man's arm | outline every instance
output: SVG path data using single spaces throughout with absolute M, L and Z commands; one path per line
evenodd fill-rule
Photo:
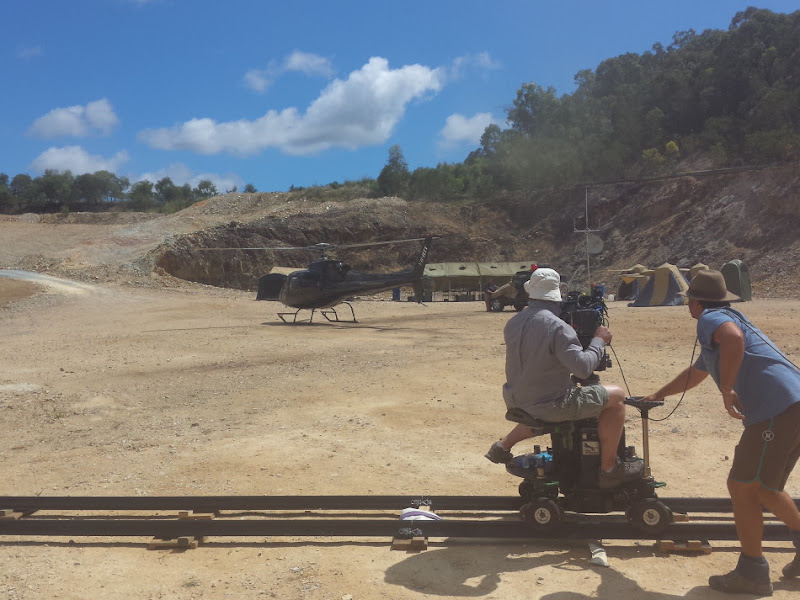
M 685 369 L 671 381 L 656 392 L 646 397 L 646 400 L 655 401 L 663 400 L 667 396 L 675 395 L 696 387 L 707 377 L 708 373 L 692 366 L 690 366 Z
M 731 417 L 741 420 L 745 419 L 742 413 L 743 408 L 739 400 L 738 395 L 733 389 L 744 355 L 744 336 L 741 330 L 735 323 L 728 321 L 719 326 L 712 336 L 712 340 L 718 345 L 720 352 L 720 373 L 719 388 L 722 395 L 725 408 Z
M 554 332 L 555 339 L 553 345 L 556 359 L 573 374 L 578 378 L 585 379 L 591 376 L 594 370 L 598 365 L 604 353 L 604 339 L 596 335 L 586 350 L 583 349 L 574 329 L 565 323 L 559 322 Z

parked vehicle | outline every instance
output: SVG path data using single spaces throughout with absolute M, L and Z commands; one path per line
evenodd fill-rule
M 524 283 L 530 278 L 530 271 L 526 270 L 524 271 L 519 271 L 513 276 L 511 281 L 503 285 L 493 292 L 486 292 L 489 297 L 489 310 L 493 312 L 502 312 L 506 306 L 513 306 L 516 311 L 519 311 L 526 307 L 528 302 L 528 295 L 524 289 Z

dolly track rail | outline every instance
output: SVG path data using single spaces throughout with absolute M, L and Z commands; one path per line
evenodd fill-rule
M 430 505 L 435 510 L 484 511 L 517 511 L 525 501 L 517 496 L 152 496 L 136 497 L 114 496 L 54 496 L 50 497 L 30 496 L 0 496 L 0 508 L 11 509 L 23 512 L 44 510 L 59 511 L 80 511 L 103 510 L 113 511 L 182 510 L 206 511 L 227 510 L 280 511 L 307 510 L 397 510 L 422 504 Z M 660 498 L 663 502 L 675 512 L 712 513 L 732 513 L 730 498 Z M 800 509 L 800 499 L 795 502 Z
M 206 521 L 143 519 L 36 519 L 0 521 L 0 535 L 41 536 L 93 536 L 108 537 L 149 536 L 168 539 L 184 536 L 253 537 L 376 537 L 391 538 L 407 528 L 409 535 L 442 538 L 482 538 L 516 540 L 547 539 L 569 540 L 616 539 L 684 539 L 737 540 L 734 524 L 729 523 L 674 523 L 663 534 L 655 535 L 646 534 L 626 523 L 568 523 L 556 530 L 535 530 L 517 521 L 481 521 L 471 520 L 415 521 L 350 519 L 346 520 L 310 519 L 276 520 L 254 519 L 235 520 L 223 519 Z M 765 528 L 764 539 L 770 541 L 789 541 L 789 530 L 782 525 L 768 524 Z
M 673 511 L 723 516 L 710 517 L 711 522 L 676 522 L 659 535 L 643 533 L 616 515 L 580 515 L 556 530 L 538 530 L 500 513 L 517 511 L 525 501 L 519 497 L 501 496 L 258 496 L 72 497 L 0 496 L 0 507 L 21 513 L 23 517 L 0 520 L 0 536 L 82 536 L 115 537 L 152 536 L 158 538 L 176 538 L 184 536 L 255 537 L 377 537 L 413 536 L 454 538 L 533 539 L 685 539 L 736 540 L 736 530 L 730 519 L 731 504 L 728 498 L 662 498 Z M 424 505 L 445 514 L 442 521 L 401 521 L 396 516 L 403 507 Z M 173 515 L 153 515 L 152 511 L 214 511 L 219 518 L 205 520 L 177 518 Z M 765 524 L 764 540 L 784 541 L 789 539 L 789 530 L 776 522 Z M 393 511 L 384 518 L 377 518 L 373 512 Z M 96 514 L 104 511 L 127 513 L 113 516 Z M 340 511 L 348 514 L 331 516 L 323 511 Z M 487 513 L 479 520 L 474 517 L 481 512 Z M 227 515 L 221 511 L 240 511 Z M 372 511 L 359 516 L 358 511 Z

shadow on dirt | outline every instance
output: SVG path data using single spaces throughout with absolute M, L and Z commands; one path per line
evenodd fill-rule
M 431 596 L 476 598 L 486 596 L 499 590 L 502 577 L 508 573 L 527 571 L 531 587 L 531 596 L 545 600 L 588 600 L 592 598 L 635 598 L 639 600 L 675 600 L 680 599 L 697 600 L 726 595 L 713 592 L 705 585 L 694 587 L 683 593 L 677 592 L 645 590 L 635 580 L 612 568 L 592 566 L 588 560 L 588 550 L 582 545 L 564 549 L 547 548 L 531 549 L 537 556 L 515 555 L 513 548 L 506 546 L 486 546 L 478 549 L 474 546 L 452 546 L 412 555 L 387 569 L 384 582 Z M 600 579 L 598 586 L 590 595 L 567 590 L 548 593 L 537 585 L 541 576 L 546 579 L 553 569 L 575 572 L 575 578 L 584 579 L 588 573 L 596 573 Z M 615 548 L 616 561 L 634 560 L 641 555 L 641 548 L 623 549 Z M 774 581 L 775 590 L 795 591 L 800 589 L 800 582 L 781 579 Z M 696 560 L 700 557 L 685 557 L 686 560 Z M 668 589 L 671 583 L 664 581 L 664 587 Z

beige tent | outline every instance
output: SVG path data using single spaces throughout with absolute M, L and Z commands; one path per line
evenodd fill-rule
M 688 282 L 678 267 L 669 263 L 665 263 L 651 271 L 644 271 L 639 276 L 650 275 L 650 279 L 642 289 L 636 300 L 628 305 L 637 307 L 646 306 L 666 306 L 681 305 L 686 303 L 686 298 L 678 293 L 688 291 Z
M 618 270 L 613 270 L 620 273 L 621 280 L 617 290 L 616 298 L 619 300 L 635 300 L 639 294 L 639 290 L 645 286 L 649 279 L 649 275 L 644 274 L 653 272 L 643 265 L 638 263 L 628 269 Z
M 283 267 L 275 266 L 270 270 L 269 274 L 279 274 L 288 275 L 296 271 L 303 269 L 299 267 Z

